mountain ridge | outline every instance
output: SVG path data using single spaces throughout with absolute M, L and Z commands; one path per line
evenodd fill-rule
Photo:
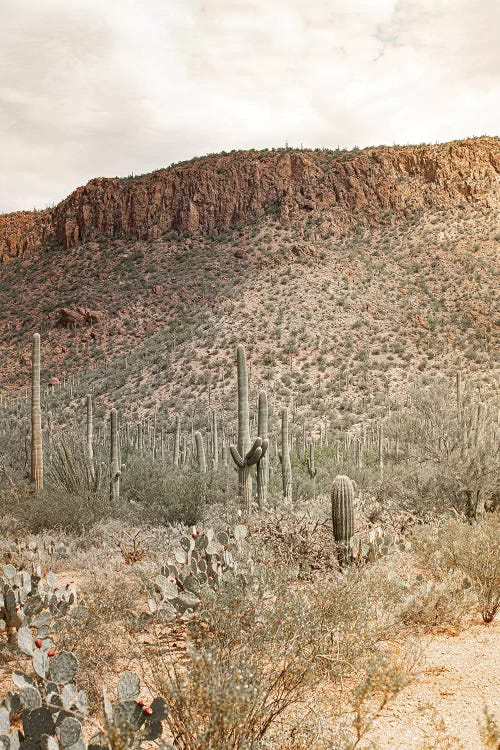
M 223 231 L 236 224 L 245 224 L 272 214 L 284 224 L 304 223 L 311 216 L 322 218 L 325 231 L 339 233 L 357 225 L 376 226 L 386 211 L 406 212 L 453 205 L 462 201 L 496 207 L 499 203 L 498 178 L 500 171 L 500 138 L 484 136 L 478 138 L 433 145 L 381 147 L 350 151 L 310 150 L 243 151 L 203 157 L 133 178 L 95 178 L 74 191 L 54 208 L 35 212 L 18 212 L 0 215 L 0 260 L 29 255 L 47 246 L 73 247 L 81 243 L 101 238 L 150 240 L 159 238 L 168 231 L 205 233 Z

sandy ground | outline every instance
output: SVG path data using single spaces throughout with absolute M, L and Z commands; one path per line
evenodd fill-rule
M 425 648 L 422 669 L 416 680 L 406 687 L 386 708 L 375 724 L 367 742 L 361 747 L 368 748 L 374 746 L 386 750 L 428 750 L 432 748 L 478 750 L 482 747 L 479 732 L 479 724 L 482 720 L 484 706 L 488 705 L 500 717 L 500 621 L 487 626 L 477 625 L 457 636 L 437 636 L 430 640 Z M 444 725 L 449 740 L 446 744 L 443 732 L 441 745 L 431 738 L 439 736 L 440 725 Z

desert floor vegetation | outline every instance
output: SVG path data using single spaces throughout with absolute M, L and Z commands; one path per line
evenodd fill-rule
M 136 419 L 103 409 L 91 395 L 81 400 L 79 417 L 62 428 L 53 391 L 41 389 L 41 421 L 25 399 L 3 399 L 0 438 L 0 489 L 2 576 L 0 659 L 3 705 L 0 711 L 1 742 L 5 748 L 119 748 L 156 746 L 178 750 L 351 750 L 373 746 L 420 748 L 498 747 L 499 731 L 494 702 L 499 686 L 494 664 L 500 602 L 500 538 L 497 409 L 492 395 L 457 376 L 416 384 L 397 406 L 382 398 L 377 417 L 353 426 L 306 423 L 290 409 L 279 410 L 261 393 L 254 401 L 243 348 L 238 348 L 234 419 L 222 419 L 215 406 L 206 416 Z M 453 652 L 450 663 L 468 683 L 471 708 L 464 727 L 450 727 L 438 701 L 423 708 L 422 684 L 448 668 L 436 663 L 438 647 Z M 33 353 L 33 404 L 38 408 L 40 367 L 37 341 Z M 420 718 L 415 722 L 403 706 L 420 694 Z M 456 719 L 462 703 L 450 709 Z

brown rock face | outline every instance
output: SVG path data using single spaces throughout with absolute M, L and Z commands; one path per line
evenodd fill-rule
M 171 229 L 190 232 L 222 230 L 235 223 L 244 223 L 270 213 L 284 222 L 294 222 L 310 215 L 331 216 L 334 226 L 341 228 L 360 222 L 374 225 L 385 211 L 447 206 L 463 201 L 497 206 L 499 201 L 500 139 L 484 137 L 438 145 L 411 147 L 379 147 L 356 152 L 304 151 L 239 152 L 204 158 L 132 179 L 98 178 L 79 188 L 52 210 L 37 213 L 21 212 L 0 217 L 0 259 L 27 254 L 45 245 L 56 243 L 67 248 L 84 241 L 93 241 L 101 237 L 154 239 Z
M 94 325 L 101 323 L 103 319 L 103 315 L 98 311 L 82 307 L 76 307 L 75 309 L 65 308 L 61 308 L 59 312 L 58 325 L 67 328 L 77 328 Z

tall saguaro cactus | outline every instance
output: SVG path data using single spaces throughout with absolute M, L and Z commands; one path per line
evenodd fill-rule
M 290 452 L 288 436 L 288 408 L 283 408 L 281 415 L 281 460 L 282 474 L 283 496 L 286 501 L 291 502 L 292 500 L 292 474 L 290 456 Z
M 40 388 L 40 334 L 35 333 L 33 337 L 32 362 L 32 393 L 31 416 L 32 437 L 31 442 L 31 479 L 37 493 L 43 489 L 43 457 L 42 440 L 41 417 Z
M 384 435 L 383 424 L 384 423 L 380 422 L 378 433 L 378 452 L 379 472 L 380 480 L 383 480 L 384 476 Z
M 194 435 L 197 455 L 198 467 L 201 474 L 207 474 L 207 468 L 205 454 L 203 439 L 201 432 L 196 431 Z
M 92 398 L 91 394 L 87 394 L 86 401 L 86 442 L 87 454 L 89 462 L 92 479 L 95 475 L 94 462 L 93 437 L 93 411 Z
M 218 466 L 218 433 L 217 414 L 215 409 L 212 414 L 212 452 L 213 466 L 216 467 Z
M 118 422 L 118 415 L 116 409 L 112 409 L 110 415 L 111 420 L 110 431 L 110 458 L 111 462 L 110 471 L 110 499 L 113 501 L 118 501 L 120 493 L 120 479 L 121 473 L 119 451 Z
M 179 467 L 180 455 L 180 418 L 178 413 L 175 418 L 174 448 L 174 453 L 173 458 L 174 466 Z
M 257 463 L 257 494 L 259 509 L 266 505 L 267 499 L 268 476 L 269 472 L 267 452 Z M 268 408 L 267 395 L 265 391 L 260 391 L 258 399 L 258 425 L 257 429 L 259 437 L 264 441 L 268 441 Z
M 354 532 L 354 487 L 352 482 L 348 476 L 344 475 L 338 475 L 333 482 L 331 498 L 332 502 L 332 514 L 333 532 L 334 538 L 337 544 L 337 554 L 340 566 L 344 567 L 348 565 L 351 559 L 350 542 Z
M 230 451 L 233 459 L 238 468 L 239 486 L 239 496 L 243 512 L 247 515 L 251 512 L 252 498 L 252 483 L 250 471 L 252 465 L 258 463 L 267 452 L 268 440 L 258 436 L 252 446 L 250 443 L 248 392 L 248 378 L 244 348 L 241 344 L 237 348 L 237 372 L 238 394 L 238 446 L 230 445 Z

